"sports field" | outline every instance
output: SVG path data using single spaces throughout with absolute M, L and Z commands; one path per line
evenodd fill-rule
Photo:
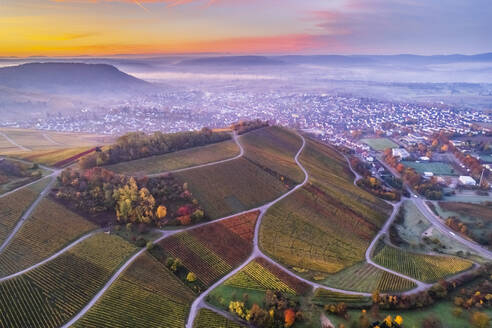
M 366 144 L 372 148 L 377 151 L 382 151 L 388 148 L 397 148 L 400 146 L 388 138 L 365 138 L 360 140 L 362 142 Z
M 431 172 L 435 175 L 456 176 L 458 175 L 450 164 L 441 162 L 423 162 L 405 161 L 400 162 L 407 167 L 414 168 L 418 173 L 422 174 L 425 172 Z
M 218 161 L 225 159 L 231 158 L 239 154 L 239 148 L 233 140 L 229 140 L 200 147 L 192 148 L 179 151 L 158 156 L 154 156 L 107 166 L 107 168 L 115 172 L 131 175 L 142 175 L 158 173 L 175 170 Z

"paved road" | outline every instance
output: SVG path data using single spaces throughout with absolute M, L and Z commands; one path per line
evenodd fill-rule
M 492 252 L 486 249 L 478 244 L 474 242 L 464 238 L 458 234 L 450 230 L 450 228 L 446 226 L 440 218 L 436 216 L 432 210 L 428 206 L 425 200 L 419 197 L 415 197 L 416 195 L 412 193 L 411 198 L 413 202 L 424 216 L 427 218 L 430 223 L 442 233 L 456 240 L 465 245 L 474 251 L 481 256 L 488 259 L 492 259 Z
M 166 174 L 173 173 L 177 173 L 190 170 L 201 168 L 231 161 L 241 158 L 244 154 L 244 150 L 243 147 L 238 140 L 239 138 L 236 132 L 233 135 L 233 139 L 240 150 L 240 153 L 234 157 L 221 160 L 190 167 L 163 172 L 159 173 L 151 174 L 148 175 L 148 177 L 158 177 Z
M 9 136 L 2 132 L 0 132 L 1 137 L 2 136 L 9 142 L 20 149 L 24 151 L 32 151 L 32 150 L 19 144 L 9 137 Z

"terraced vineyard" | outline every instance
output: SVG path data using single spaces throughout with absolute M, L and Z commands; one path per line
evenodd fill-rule
M 84 152 L 92 147 L 77 147 L 75 148 L 66 148 L 56 149 L 40 150 L 31 152 L 27 152 L 16 155 L 15 157 L 23 159 L 29 161 L 46 165 L 51 166 L 61 161 L 79 154 Z
M 319 305 L 332 304 L 337 304 L 342 302 L 352 307 L 362 307 L 369 306 L 373 303 L 370 297 L 358 295 L 352 295 L 330 291 L 325 289 L 317 289 L 313 298 L 312 297 L 312 302 Z
M 4 197 L 0 198 L 0 244 L 3 243 L 10 234 L 23 214 L 36 199 L 40 193 L 46 186 L 50 179 L 43 179 L 28 187 L 24 188 Z
M 75 323 L 74 327 L 86 328 L 105 328 L 162 327 L 179 328 L 184 326 L 189 310 L 190 304 L 194 297 L 193 293 L 166 268 L 147 253 L 143 253 L 110 288 L 98 302 L 80 320 Z
M 355 291 L 366 292 L 370 293 L 377 290 L 380 292 L 396 292 L 409 290 L 415 288 L 416 286 L 412 281 L 408 280 L 379 269 L 372 265 L 365 262 L 361 262 L 351 267 L 345 269 L 333 275 L 329 276 L 322 282 L 329 286 L 335 286 L 341 289 Z
M 113 273 L 127 257 L 135 251 L 134 247 L 119 237 L 106 235 L 101 233 L 86 240 L 61 256 L 48 263 L 25 274 L 0 283 L 0 320 L 2 326 L 14 328 L 36 327 L 45 328 L 58 327 L 67 321 L 80 311 L 109 279 Z
M 288 293 L 293 295 L 304 294 L 311 288 L 306 284 L 292 277 L 285 273 L 279 268 L 262 258 L 257 258 L 244 267 L 244 268 L 225 282 L 224 285 L 237 288 L 261 291 L 272 290 Z
M 228 162 L 178 173 L 175 174 L 181 182 L 188 182 L 190 190 L 204 208 L 207 215 L 213 219 L 223 217 L 262 205 L 278 197 L 287 191 L 287 187 L 279 180 L 256 165 L 244 158 L 233 160 Z
M 204 285 L 209 286 L 247 259 L 252 250 L 252 235 L 250 231 L 254 230 L 258 212 L 252 212 L 225 220 L 193 229 L 165 239 L 158 244 L 166 255 L 161 259 L 162 261 L 169 256 L 180 259 L 183 265 L 190 271 L 196 274 L 198 278 Z M 235 228 L 239 234 L 234 231 Z
M 201 147 L 193 148 L 166 154 L 158 156 L 154 156 L 108 166 L 107 168 L 118 173 L 133 175 L 138 175 L 159 173 L 174 170 L 185 168 L 218 161 L 225 159 L 231 158 L 239 154 L 239 148 L 233 140 L 229 140 Z
M 310 174 L 310 179 L 307 185 L 279 202 L 269 209 L 262 222 L 260 229 L 260 246 L 266 254 L 288 266 L 311 270 L 304 274 L 310 279 L 319 272 L 334 273 L 351 266 L 363 260 L 367 247 L 390 214 L 390 206 L 368 193 L 353 185 L 353 177 L 344 158 L 328 147 L 309 141 L 305 150 L 301 155 L 301 162 Z
M 241 142 L 245 150 L 245 156 L 254 162 L 264 167 L 267 167 L 281 175 L 299 183 L 304 179 L 304 175 L 302 171 L 294 161 L 295 155 L 302 144 L 302 139 L 293 132 L 284 128 L 272 126 L 256 130 L 241 136 Z
M 63 206 L 49 199 L 45 198 L 38 205 L 31 216 L 24 223 L 21 228 L 0 255 L 0 275 L 5 276 L 17 272 L 39 262 L 63 247 L 80 236 L 88 232 L 97 228 L 94 224 L 67 209 Z
M 445 256 L 429 255 L 406 252 L 396 248 L 386 245 L 374 256 L 373 260 L 377 263 L 388 268 L 414 278 L 421 281 L 432 282 L 439 280 L 466 270 L 472 267 L 472 262 L 457 257 L 449 256 Z
M 206 309 L 201 309 L 193 324 L 193 328 L 239 328 L 245 327 L 226 318 L 210 310 Z

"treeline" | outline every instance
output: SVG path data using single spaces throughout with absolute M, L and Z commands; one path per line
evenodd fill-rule
M 94 168 L 82 172 L 70 169 L 64 170 L 58 178 L 59 188 L 53 191 L 55 197 L 73 208 L 91 214 L 106 213 L 117 219 L 117 223 L 151 225 L 161 227 L 167 225 L 186 225 L 203 220 L 205 215 L 198 203 L 189 190 L 187 183 L 181 184 L 171 175 L 151 179 L 147 178 L 138 179 L 117 174 L 103 168 Z
M 269 126 L 269 123 L 266 121 L 262 121 L 258 119 L 257 120 L 247 121 L 241 121 L 237 123 L 231 125 L 231 128 L 235 131 L 236 131 L 238 135 L 240 135 L 256 129 Z
M 195 147 L 202 146 L 230 139 L 231 135 L 226 132 L 214 132 L 206 127 L 198 131 L 181 132 L 169 134 L 165 134 L 161 132 L 156 132 L 150 135 L 142 132 L 134 132 L 128 133 L 118 138 L 115 144 L 106 147 L 86 156 L 82 157 L 79 161 L 80 166 L 85 169 L 143 158 L 156 155 L 160 155 L 185 149 Z

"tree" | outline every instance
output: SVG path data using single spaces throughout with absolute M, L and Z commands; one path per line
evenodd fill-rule
M 165 218 L 167 214 L 167 208 L 165 206 L 161 205 L 160 205 L 157 210 L 156 214 L 158 219 L 161 220 Z
M 290 327 L 295 323 L 296 317 L 295 311 L 293 309 L 289 308 L 284 311 L 284 317 L 285 327 Z
M 471 323 L 473 327 L 480 328 L 485 328 L 489 327 L 490 319 L 490 318 L 486 313 L 480 312 L 479 313 L 478 311 L 473 313 L 470 319 L 470 323 Z
M 192 272 L 189 272 L 187 275 L 186 280 L 189 282 L 195 282 L 197 280 L 197 276 Z

